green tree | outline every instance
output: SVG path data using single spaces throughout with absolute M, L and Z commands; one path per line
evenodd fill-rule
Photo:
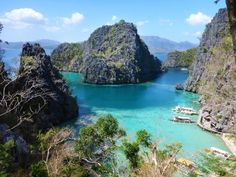
M 136 142 L 128 142 L 128 140 L 124 140 L 123 143 L 123 151 L 125 155 L 125 156 L 129 161 L 130 168 L 134 169 L 138 167 L 140 163 L 140 159 L 139 154 L 140 149 L 139 146 L 140 144 Z
M 216 157 L 213 155 L 204 153 L 202 154 L 201 154 L 197 164 L 201 172 L 206 175 L 213 174 L 215 174 L 219 176 L 230 177 L 235 177 L 236 173 L 236 161 L 226 160 Z
M 14 145 L 14 141 L 12 140 L 7 141 L 5 144 L 0 144 L 0 175 L 1 177 L 5 177 L 8 176 L 8 172 L 9 172 L 11 166 L 12 158 L 11 152 L 12 148 L 16 145 Z
M 139 130 L 136 134 L 137 138 L 137 142 L 140 146 L 141 145 L 145 147 L 149 147 L 150 146 L 152 141 L 151 140 L 151 136 L 147 131 L 143 129 L 144 130 Z
M 107 115 L 105 116 L 101 116 L 97 121 L 95 124 L 85 127 L 80 129 L 80 134 L 79 138 L 76 142 L 75 149 L 79 156 L 81 160 L 93 166 L 102 166 L 104 162 L 105 163 L 109 162 L 114 157 L 114 153 L 117 148 L 116 141 L 120 138 L 125 135 L 125 131 L 120 128 L 117 120 L 111 115 Z
M 126 157 L 129 161 L 130 167 L 133 169 L 137 168 L 140 164 L 141 163 L 141 159 L 139 155 L 140 149 L 141 147 L 146 148 L 150 147 L 151 143 L 151 135 L 145 130 L 138 130 L 140 131 L 136 132 L 136 140 L 134 142 L 130 142 L 126 139 L 124 139 L 122 145 L 123 143 L 123 148 L 122 148 L 124 153 Z
M 31 176 L 34 177 L 48 177 L 48 175 L 45 163 L 43 161 L 39 161 L 38 163 L 31 165 Z

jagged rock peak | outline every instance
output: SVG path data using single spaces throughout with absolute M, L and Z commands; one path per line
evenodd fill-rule
M 45 51 L 40 45 L 40 44 L 37 43 L 33 44 L 27 43 L 23 45 L 22 52 L 21 56 L 37 56 L 41 55 L 40 59 L 41 58 L 43 57 L 41 56 L 46 56 L 46 52 Z
M 58 68 L 62 70 L 79 72 L 83 74 L 84 82 L 96 84 L 119 84 L 136 83 L 145 82 L 154 79 L 161 70 L 161 64 L 159 60 L 152 55 L 150 53 L 146 44 L 141 39 L 137 32 L 137 29 L 134 24 L 125 22 L 123 19 L 120 22 L 110 26 L 106 25 L 99 28 L 92 33 L 88 40 L 81 44 L 63 44 L 53 51 L 52 56 L 52 60 Z

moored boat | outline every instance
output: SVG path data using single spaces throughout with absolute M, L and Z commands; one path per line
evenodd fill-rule
M 215 147 L 211 147 L 205 151 L 207 151 L 207 152 L 211 154 L 216 156 L 217 157 L 221 158 L 225 160 L 229 159 L 231 156 L 231 154 L 225 151 Z
M 196 122 L 187 117 L 178 116 L 174 116 L 172 120 L 172 121 L 176 122 L 187 123 L 193 123 Z
M 173 111 L 180 113 L 191 115 L 198 115 L 198 114 L 195 110 L 191 108 L 185 107 L 175 106 L 177 107 L 173 109 Z

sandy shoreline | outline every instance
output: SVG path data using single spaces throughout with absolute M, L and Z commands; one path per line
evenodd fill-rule
M 221 137 L 225 144 L 234 155 L 236 156 L 236 140 L 231 139 L 226 136 L 230 135 L 231 134 L 223 133 L 221 136 Z
M 231 134 L 216 132 L 218 131 L 212 130 L 213 129 L 207 127 L 203 125 L 201 119 L 202 119 L 201 114 L 201 110 L 199 116 L 198 120 L 197 125 L 204 130 L 212 133 L 220 135 L 221 139 L 223 140 L 225 144 L 232 153 L 233 154 L 236 156 L 236 140 L 233 140 L 227 137 L 227 136 Z

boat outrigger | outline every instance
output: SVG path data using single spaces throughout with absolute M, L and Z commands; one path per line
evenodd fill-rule
M 231 156 L 230 153 L 227 152 L 218 148 L 212 147 L 211 147 L 205 151 L 207 151 L 207 152 L 213 155 L 215 155 L 215 156 L 226 160 Z
M 206 152 L 215 156 L 216 157 L 223 159 L 223 160 L 236 161 L 236 156 L 230 153 L 225 151 L 218 148 L 213 147 L 209 147 L 211 148 L 206 149 Z
M 178 116 L 174 116 L 172 120 L 172 121 L 176 122 L 187 123 L 194 123 L 196 122 L 187 117 Z
M 176 108 L 172 110 L 179 113 L 181 113 L 191 115 L 198 115 L 198 114 L 195 110 L 191 108 L 185 107 L 176 106 Z

